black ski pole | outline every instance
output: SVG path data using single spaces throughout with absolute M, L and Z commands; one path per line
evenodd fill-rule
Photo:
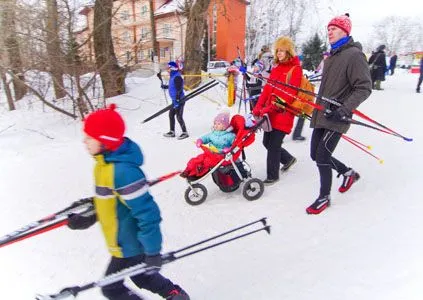
M 201 86 L 194 90 L 183 98 L 180 100 L 185 102 L 189 100 L 211 88 L 212 88 L 218 84 L 215 80 L 213 80 Z M 173 104 L 171 104 L 162 109 L 145 119 L 141 122 L 143 124 L 170 110 Z
M 161 70 L 158 70 L 160 71 L 156 74 L 159 79 L 161 83 L 161 86 L 165 85 L 164 84 L 163 79 L 161 74 Z M 162 88 L 164 95 L 166 103 L 167 105 L 168 103 L 168 101 L 165 89 Z
M 245 73 L 242 73 L 243 82 L 242 83 L 243 91 L 242 89 L 243 95 L 243 99 L 246 99 L 246 92 L 247 88 L 246 86 L 247 78 Z M 241 54 L 239 46 L 237 46 L 237 50 L 239 59 L 240 59 L 242 65 L 245 69 L 246 71 L 247 65 L 243 59 L 241 58 Z M 243 101 L 244 105 L 244 112 L 246 115 L 247 111 L 247 105 L 245 100 Z M 251 109 L 251 106 L 250 107 Z
M 379 161 L 379 163 L 383 163 L 383 160 L 378 157 L 366 149 L 371 149 L 366 145 L 342 133 L 341 138 L 343 138 L 343 139 L 351 144 Z M 282 101 L 278 101 L 278 98 L 275 103 L 276 106 L 279 106 L 286 110 L 295 114 L 300 113 L 298 117 L 301 117 L 308 120 L 311 120 L 311 116 L 310 116 L 305 113 L 301 114 L 300 111 L 296 109 L 289 106 L 286 102 Z M 350 118 L 347 118 L 346 121 L 350 122 L 353 124 L 355 124 L 367 127 L 377 130 L 386 132 L 382 130 L 378 128 L 365 123 L 360 122 Z M 387 132 L 385 133 L 392 134 Z
M 68 215 L 72 213 L 87 213 L 94 209 L 93 202 L 93 197 L 89 198 L 86 198 L 76 201 L 70 206 L 62 210 L 40 220 L 32 223 L 0 238 L 0 248 L 49 231 L 66 225 L 68 224 Z M 148 186 L 153 186 L 177 175 L 182 171 L 175 171 L 151 180 L 147 181 Z
M 273 85 L 277 84 L 291 88 L 298 91 L 315 97 L 323 100 L 331 104 L 338 106 L 342 105 L 341 103 L 334 99 L 330 99 L 323 96 L 317 94 L 317 93 L 303 89 L 293 85 L 280 81 L 272 79 L 268 77 L 260 76 L 258 76 L 250 72 L 246 72 L 249 74 L 263 81 L 265 81 L 273 84 Z
M 194 250 L 190 252 L 183 254 L 179 256 L 170 256 L 169 261 L 170 262 L 201 252 L 202 252 L 209 249 L 214 248 L 220 245 L 225 244 L 238 239 L 248 236 L 261 231 L 266 231 L 269 235 L 271 231 L 271 227 L 269 226 L 264 226 L 264 227 L 254 230 L 245 233 L 232 238 L 227 239 L 199 249 L 198 250 Z M 175 253 L 170 253 L 173 254 Z
M 131 277 L 136 275 L 155 270 L 155 267 L 148 267 L 145 263 L 141 263 L 113 274 L 106 276 L 99 280 L 80 286 L 75 286 L 62 289 L 60 293 L 49 295 L 36 295 L 36 300 L 53 300 L 64 299 L 71 296 L 75 296 L 81 292 L 96 287 L 103 287 L 122 280 L 127 277 Z M 236 236 L 201 248 L 178 256 L 174 255 L 196 246 L 233 232 L 260 222 L 265 223 L 265 217 L 257 221 L 252 222 L 234 229 L 218 235 L 212 238 L 207 239 L 183 248 L 176 251 L 167 253 L 162 256 L 163 264 L 167 264 L 175 261 L 204 251 L 242 238 L 265 230 L 270 235 L 270 226 L 267 225 L 257 229 Z
M 255 76 L 263 81 L 268 83 L 275 88 L 289 95 L 291 95 L 279 88 L 274 84 L 279 84 L 287 86 L 294 89 L 314 96 L 338 107 L 342 105 L 341 103 L 333 99 L 331 99 L 318 95 L 313 92 L 308 91 L 279 81 L 260 76 Z M 401 138 L 409 142 L 413 141 L 413 139 L 402 135 L 368 116 L 358 110 L 353 110 L 352 113 L 384 129 L 379 129 L 379 131 Z M 317 109 L 324 111 L 325 113 L 329 113 L 332 111 L 314 103 L 309 102 L 308 104 L 313 106 Z M 359 121 L 354 120 L 355 122 L 350 123 L 363 126 L 370 128 L 376 129 L 376 127 L 370 125 Z
M 73 213 L 79 211 L 81 211 L 93 205 L 93 198 L 89 197 L 91 198 L 86 198 L 76 201 L 69 206 L 55 213 L 49 215 L 37 221 L 31 223 L 10 233 L 0 237 L 0 248 L 10 243 L 15 239 L 21 237 L 21 235 L 30 232 L 51 222 L 63 218 L 61 217 L 66 217 L 69 213 Z
M 283 85 L 304 93 L 314 96 L 319 99 L 321 99 L 331 104 L 338 106 L 338 107 L 342 105 L 343 104 L 337 101 L 338 100 L 328 98 L 317 94 L 313 92 L 305 90 L 289 84 L 279 81 L 264 77 L 260 77 L 265 80 L 268 80 L 270 83 Z M 360 111 L 356 109 L 352 111 L 354 115 L 355 114 L 360 117 L 383 128 L 392 133 L 393 136 L 399 137 L 409 142 L 413 141 L 413 139 L 400 134 L 392 129 L 373 119 L 368 116 Z M 386 132 L 384 131 L 382 130 L 382 132 Z
M 260 219 L 243 225 L 225 232 L 220 234 L 190 245 L 180 249 L 173 252 L 171 252 L 175 254 L 178 253 L 205 243 L 218 238 L 229 234 L 242 229 L 261 222 L 264 225 L 262 226 L 266 226 L 267 224 L 267 218 L 265 217 Z
M 371 125 L 366 123 L 355 120 L 351 118 L 346 118 L 345 121 L 346 122 L 357 125 L 366 127 L 372 129 L 388 134 L 398 137 L 401 137 L 402 139 L 402 136 L 397 134 L 390 131 L 385 130 Z
M 52 230 L 66 225 L 68 224 L 68 215 L 72 213 L 76 213 L 80 214 L 91 213 L 94 209 L 93 203 L 89 204 L 91 205 L 85 206 L 80 206 L 64 212 L 57 216 L 53 219 L 34 228 L 32 230 L 26 231 L 18 235 L 13 236 L 5 240 L 0 243 L 0 248 L 7 246 L 12 244 L 26 239 Z

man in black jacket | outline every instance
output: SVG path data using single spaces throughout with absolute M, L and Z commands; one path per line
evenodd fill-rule
M 390 59 L 390 65 L 389 67 L 390 71 L 390 75 L 393 75 L 394 73 L 394 71 L 396 67 L 397 60 L 397 56 L 395 52 L 394 52 Z
M 380 45 L 377 49 L 372 55 L 369 59 L 370 68 L 372 83 L 372 88 L 376 90 L 383 90 L 381 87 L 381 82 L 386 80 L 385 79 L 385 73 L 387 68 L 386 61 L 386 56 L 384 51 L 386 47 L 385 45 Z
M 176 139 L 184 139 L 189 137 L 183 117 L 184 108 L 185 102 L 183 101 L 184 95 L 184 83 L 178 64 L 174 61 L 170 61 L 168 64 L 168 68 L 170 76 L 168 85 L 163 85 L 162 83 L 161 89 L 168 89 L 170 96 L 172 100 L 172 107 L 169 111 L 169 116 L 170 128 L 169 132 L 164 134 L 165 137 L 175 137 L 175 116 L 181 128 L 182 132 Z
M 416 91 L 418 93 L 420 93 L 420 87 L 423 80 L 423 56 L 420 61 L 420 77 L 419 75 L 418 83 Z

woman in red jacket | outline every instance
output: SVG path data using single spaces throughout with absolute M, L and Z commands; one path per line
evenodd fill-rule
M 267 150 L 267 177 L 264 181 L 265 184 L 269 185 L 274 183 L 279 180 L 279 169 L 280 163 L 283 164 L 281 171 L 286 171 L 296 162 L 296 158 L 291 155 L 286 149 L 282 148 L 282 143 L 285 135 L 290 134 L 293 126 L 294 114 L 276 107 L 272 102 L 276 96 L 282 98 L 289 106 L 293 101 L 295 96 L 298 92 L 291 88 L 278 84 L 274 85 L 271 80 L 264 88 L 262 93 L 253 111 L 253 115 L 260 116 L 268 114 L 272 127 L 272 131 L 264 133 L 263 140 L 263 144 Z M 275 54 L 274 65 L 270 74 L 270 79 L 275 80 L 299 87 L 302 76 L 302 70 L 299 59 L 295 53 L 294 45 L 291 39 L 287 37 L 281 37 L 275 41 Z

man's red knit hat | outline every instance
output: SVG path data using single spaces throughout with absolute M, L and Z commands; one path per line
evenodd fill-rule
M 88 115 L 84 120 L 84 132 L 91 137 L 101 142 L 105 147 L 108 150 L 114 151 L 122 144 L 124 140 L 125 124 L 123 119 L 119 113 L 115 111 L 116 107 L 116 104 L 111 104 L 108 108 L 104 109 L 98 110 Z
M 329 22 L 327 27 L 331 26 L 335 26 L 341 29 L 349 35 L 350 35 L 352 27 L 351 18 L 350 20 L 349 15 L 347 12 L 347 14 L 340 16 L 338 16 L 334 18 Z

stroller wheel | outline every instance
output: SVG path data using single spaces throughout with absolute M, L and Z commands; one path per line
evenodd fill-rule
M 255 178 L 253 178 L 246 181 L 243 187 L 243 189 L 242 193 L 245 198 L 250 201 L 256 200 L 261 197 L 264 191 L 264 186 L 263 182 L 259 179 Z
M 199 205 L 203 203 L 206 200 L 207 196 L 207 190 L 205 186 L 197 183 L 198 184 L 193 184 L 185 190 L 185 199 L 188 204 L 193 205 Z

